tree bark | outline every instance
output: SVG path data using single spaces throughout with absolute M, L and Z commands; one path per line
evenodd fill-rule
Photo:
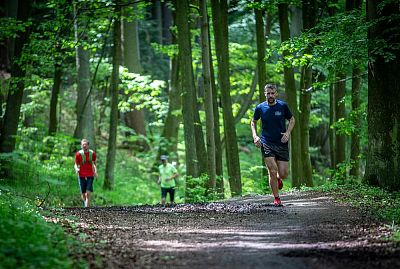
M 297 123 L 292 131 L 290 141 L 290 154 L 291 164 L 292 186 L 295 187 L 300 187 L 301 169 L 302 168 L 301 161 L 301 142 L 300 127 Z M 299 119 L 298 105 L 297 102 L 297 94 L 294 75 L 294 69 L 290 67 L 284 66 L 284 73 L 285 91 L 287 96 L 288 104 L 293 115 L 295 119 Z M 288 17 L 288 4 L 278 4 L 279 20 L 281 36 L 281 41 L 284 42 L 290 39 L 290 31 Z M 286 51 L 283 52 L 283 57 L 286 57 L 289 53 Z
M 91 97 L 87 98 L 90 90 L 90 66 L 89 62 L 90 58 L 89 51 L 85 49 L 82 45 L 76 46 L 76 63 L 78 75 L 77 78 L 78 89 L 77 106 L 77 123 L 76 128 L 74 132 L 74 137 L 78 139 L 87 138 L 93 145 L 95 141 L 93 118 L 91 99 Z M 76 7 L 74 4 L 75 21 L 74 19 L 75 39 L 77 43 L 80 40 L 87 40 L 86 34 L 82 34 L 82 36 L 80 39 L 81 32 L 80 28 L 85 22 L 80 20 L 79 16 L 77 13 Z
M 301 149 L 302 171 L 302 176 L 300 184 L 304 184 L 307 186 L 313 186 L 312 175 L 312 170 L 309 151 L 309 121 L 311 106 L 311 91 L 309 90 L 312 85 L 312 66 L 307 65 L 302 68 L 301 77 L 300 113 L 300 121 Z M 303 7 L 302 12 L 303 18 L 303 24 L 304 30 L 308 30 L 315 26 L 317 13 L 316 15 L 317 5 L 316 0 L 303 0 Z
M 369 28 L 368 36 L 369 44 L 374 44 L 378 40 L 384 40 L 387 46 L 384 55 L 381 54 L 377 55 L 373 46 L 369 47 L 369 52 L 370 60 L 368 66 L 368 145 L 365 181 L 373 185 L 378 185 L 393 190 L 400 190 L 400 124 L 399 120 L 400 106 L 400 77 L 398 73 L 400 69 L 400 52 L 397 45 L 400 44 L 399 27 L 399 23 L 400 10 L 398 2 L 388 2 L 381 0 L 377 1 L 367 0 L 367 16 L 369 23 L 379 19 L 379 20 L 374 26 Z M 392 58 L 388 57 L 388 53 L 391 53 Z
M 208 171 L 208 175 L 209 179 L 207 184 L 208 192 L 214 192 L 216 188 L 216 167 L 215 144 L 215 139 L 213 101 L 213 96 L 211 84 L 211 76 L 210 65 L 211 65 L 209 33 L 209 22 L 207 10 L 207 5 L 206 0 L 200 0 L 201 26 L 201 38 L 202 56 L 202 60 L 204 88 L 205 102 L 204 102 L 206 118 L 207 154 Z
M 227 23 L 228 8 L 226 0 L 211 0 L 212 6 L 213 21 L 215 40 L 215 44 L 219 70 L 218 75 L 221 92 L 221 98 L 223 110 L 224 122 L 224 128 L 226 140 L 226 150 L 228 174 L 229 178 L 231 194 L 234 196 L 241 195 L 242 189 L 240 170 L 240 166 L 236 133 L 232 111 L 232 103 L 230 93 L 229 68 L 228 32 L 228 21 Z
M 123 62 L 126 67 L 130 73 L 136 73 L 140 74 L 142 71 L 142 67 L 140 61 L 140 49 L 139 45 L 138 24 L 138 20 L 128 21 L 125 18 L 123 21 L 123 39 L 122 43 L 123 55 Z M 132 105 L 132 110 L 124 114 L 125 122 L 127 126 L 133 129 L 138 136 L 146 136 L 145 114 L 143 110 L 137 110 L 135 106 L 136 105 Z M 146 142 L 141 139 L 137 142 L 141 150 L 148 150 L 148 146 Z
M 22 101 L 25 85 L 24 76 L 25 78 L 25 71 L 22 64 L 19 60 L 23 55 L 23 49 L 28 40 L 30 32 L 30 28 L 27 28 L 15 38 L 15 43 L 13 59 L 11 69 L 11 79 L 15 81 L 15 82 L 9 92 L 7 99 L 2 132 L 0 138 L 0 152 L 5 153 L 14 151 L 16 142 L 16 138 L 20 115 Z M 18 5 L 17 20 L 25 22 L 28 20 L 31 10 L 31 1 L 27 0 L 21 0 Z
M 115 11 L 116 17 L 114 23 L 113 51 L 113 67 L 110 87 L 111 99 L 111 105 L 109 135 L 108 144 L 106 165 L 105 170 L 105 177 L 104 181 L 103 188 L 109 190 L 113 188 L 114 182 L 114 173 L 116 150 L 117 137 L 118 117 L 118 109 L 119 79 L 119 68 L 122 63 L 121 38 L 121 8 L 116 4 Z
M 355 131 L 351 135 L 351 144 L 350 159 L 352 163 L 352 166 L 350 170 L 350 175 L 357 178 L 360 177 L 360 137 L 361 121 L 360 117 L 355 117 L 354 120 Z M 361 74 L 361 70 L 360 65 L 356 63 L 353 67 L 352 76 L 352 92 L 351 96 L 352 107 L 352 111 L 358 114 L 357 111 L 359 110 L 361 101 L 360 94 L 361 84 L 361 80 L 360 76 Z M 346 0 L 346 11 L 351 11 L 356 10 L 361 11 L 362 0 Z
M 53 85 L 51 93 L 50 107 L 49 116 L 49 125 L 48 134 L 50 135 L 54 135 L 57 131 L 58 126 L 57 113 L 58 98 L 59 96 L 61 86 L 62 68 L 61 64 L 60 59 L 56 58 L 55 60 L 54 67 L 54 74 Z
M 192 55 L 190 40 L 190 35 L 188 21 L 188 0 L 176 1 L 176 9 L 178 36 L 179 59 L 180 65 L 180 74 L 182 86 L 183 105 L 182 108 L 184 127 L 185 145 L 186 167 L 186 177 L 198 177 L 199 173 L 197 161 L 196 145 L 194 125 L 194 115 L 193 111 L 194 97 L 193 80 Z M 190 189 L 194 187 L 187 183 L 187 189 Z
M 354 120 L 355 131 L 351 134 L 351 145 L 350 158 L 352 162 L 352 167 L 350 171 L 350 175 L 358 178 L 360 175 L 360 136 L 361 122 L 361 118 L 357 116 Z M 361 86 L 361 79 L 360 77 L 361 73 L 361 69 L 357 67 L 354 67 L 352 77 L 353 75 L 352 82 L 352 97 L 351 101 L 352 105 L 352 111 L 355 112 L 359 111 L 361 100 L 360 94 Z
M 338 71 L 336 78 L 337 82 L 335 82 L 335 114 L 336 116 L 335 121 L 337 122 L 342 119 L 346 118 L 345 111 L 345 101 L 344 101 L 346 89 L 346 74 Z M 339 134 L 336 130 L 335 136 L 335 140 L 336 154 L 335 158 L 336 164 L 340 164 L 346 160 L 346 136 L 343 134 Z

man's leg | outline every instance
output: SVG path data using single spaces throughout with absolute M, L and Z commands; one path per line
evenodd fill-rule
M 288 162 L 286 161 L 277 161 L 278 171 L 278 176 L 282 179 L 286 179 L 288 175 Z
M 175 189 L 174 188 L 170 188 L 169 195 L 170 193 L 170 203 L 173 204 L 174 204 L 174 197 Z
M 90 207 L 90 202 L 91 192 L 93 192 L 93 182 L 94 178 L 92 177 L 88 177 L 87 179 L 87 183 L 86 200 L 86 207 Z
M 167 192 L 165 188 L 161 188 L 161 204 L 164 205 L 165 205 L 166 201 L 166 196 Z
M 264 158 L 268 171 L 269 175 L 269 184 L 273 194 L 275 198 L 280 196 L 279 195 L 277 182 L 277 178 L 278 168 L 275 158 L 276 157 L 268 157 Z
M 90 191 L 87 191 L 86 194 L 86 207 L 90 207 Z

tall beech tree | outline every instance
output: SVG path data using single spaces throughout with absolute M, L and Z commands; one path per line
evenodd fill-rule
M 26 71 L 24 65 L 24 61 L 21 61 L 23 56 L 23 51 L 24 47 L 28 42 L 30 32 L 30 28 L 28 27 L 23 29 L 15 39 L 14 51 L 11 63 L 11 79 L 12 81 L 6 103 L 5 115 L 4 115 L 2 132 L 0 138 L 0 152 L 12 152 L 15 148 L 17 131 L 20 117 L 21 107 L 25 84 L 25 77 Z M 17 20 L 23 22 L 27 22 L 30 16 L 32 7 L 32 1 L 28 0 L 20 0 L 18 3 Z
M 207 10 L 207 0 L 200 0 L 201 28 L 201 36 L 202 58 L 202 62 L 204 90 L 205 102 L 204 102 L 206 117 L 207 153 L 208 173 L 209 179 L 207 188 L 211 191 L 215 190 L 216 186 L 216 169 L 215 140 L 214 121 L 213 100 L 213 96 L 211 82 L 211 69 L 210 71 L 211 62 L 209 34 L 209 22 Z
M 121 36 L 121 8 L 117 0 L 115 8 L 115 14 L 113 32 L 113 39 L 112 66 L 113 66 L 110 86 L 111 100 L 110 122 L 106 164 L 105 171 L 105 177 L 103 187 L 105 189 L 112 189 L 114 182 L 114 172 L 116 151 L 117 135 L 118 120 L 119 84 L 119 68 L 122 63 Z
M 88 20 L 86 15 L 77 10 L 77 6 L 74 2 L 74 19 L 75 41 L 79 44 L 76 48 L 77 83 L 78 90 L 76 107 L 77 109 L 77 123 L 74 134 L 74 138 L 80 139 L 84 138 L 89 139 L 90 142 L 94 144 L 94 131 L 93 116 L 91 96 L 90 89 L 91 85 L 90 76 L 90 54 L 89 50 L 85 48 L 85 42 L 88 42 L 87 34 L 83 28 L 87 26 Z
M 367 0 L 367 17 L 369 22 L 373 23 L 368 32 L 369 45 L 368 82 L 368 146 L 365 179 L 368 183 L 388 188 L 392 190 L 400 190 L 400 124 L 399 120 L 400 110 L 400 77 L 398 73 L 400 69 L 400 51 L 399 47 L 400 41 L 399 29 L 400 21 L 400 4 L 396 1 L 372 0 Z M 379 46 L 383 41 L 385 45 L 383 49 Z
M 308 64 L 302 67 L 300 87 L 301 87 L 300 96 L 300 119 L 299 124 L 301 129 L 300 133 L 301 137 L 301 149 L 302 171 L 302 175 L 301 179 L 300 184 L 304 184 L 307 186 L 313 186 L 312 177 L 312 170 L 310 157 L 309 150 L 309 122 L 311 107 L 311 91 L 310 89 L 312 85 L 312 66 Z M 315 26 L 317 13 L 317 5 L 316 0 L 303 0 L 302 4 L 303 18 L 303 26 L 304 30 L 308 30 Z
M 232 112 L 232 103 L 230 93 L 229 68 L 228 23 L 228 6 L 226 0 L 212 0 L 211 2 L 216 53 L 218 64 L 218 75 L 219 85 L 221 92 L 221 99 L 223 111 L 224 130 L 226 145 L 226 153 L 227 167 L 230 185 L 230 189 L 233 196 L 241 195 L 242 189 L 240 170 L 240 166 L 236 133 L 233 115 Z
M 187 0 L 183 0 L 179 1 L 176 1 L 176 16 L 177 18 L 176 23 L 178 31 L 179 65 L 181 86 L 182 88 L 182 108 L 184 128 L 185 147 L 186 165 L 186 177 L 198 177 L 199 173 L 194 125 L 194 112 L 193 105 L 195 102 L 195 95 L 193 86 L 194 82 L 192 62 L 192 54 L 190 40 L 190 34 L 188 22 L 188 10 L 189 6 Z M 187 189 L 194 187 L 187 183 Z
M 360 139 L 361 119 L 359 116 L 355 116 L 354 119 L 355 131 L 352 132 L 351 136 L 350 159 L 352 162 L 352 167 L 350 171 L 350 175 L 358 178 L 360 175 L 360 155 L 361 151 L 360 146 Z M 354 115 L 358 115 L 358 110 L 360 109 L 361 97 L 360 93 L 361 89 L 361 72 L 362 74 L 361 65 L 359 62 L 355 61 L 352 68 L 352 84 L 351 97 L 352 111 Z M 352 11 L 356 10 L 361 13 L 362 0 L 346 0 L 346 11 Z
M 142 73 L 142 67 L 140 61 L 140 48 L 138 28 L 138 20 L 135 18 L 131 18 L 135 16 L 134 15 L 132 10 L 127 8 L 123 11 L 122 36 L 123 60 L 124 67 L 125 65 L 130 73 Z M 143 109 L 137 109 L 133 104 L 130 111 L 125 113 L 124 116 L 126 125 L 131 128 L 135 131 L 136 135 L 146 136 L 145 115 Z M 141 150 L 145 150 L 149 148 L 145 142 L 146 141 L 139 141 L 138 144 L 141 148 Z M 136 10 L 137 5 L 133 5 L 133 10 Z
M 300 186 L 301 171 L 302 171 L 301 159 L 299 158 L 301 151 L 301 144 L 300 127 L 297 123 L 292 131 L 290 141 L 290 154 L 291 164 L 292 186 L 296 187 Z M 284 78 L 286 95 L 287 95 L 288 104 L 295 119 L 295 120 L 299 120 L 299 115 L 297 97 L 297 93 L 294 75 L 294 69 L 286 65 L 284 67 Z M 281 39 L 282 43 L 290 39 L 289 16 L 288 5 L 284 3 L 278 5 L 279 20 Z M 285 50 L 282 55 L 285 59 L 290 53 Z

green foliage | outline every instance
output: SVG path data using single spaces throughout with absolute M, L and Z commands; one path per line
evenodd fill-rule
M 40 214 L 37 208 L 24 199 L 15 196 L 15 193 L 9 192 L 0 186 L 0 235 L 0 268 L 66 268 L 79 267 L 83 268 L 85 266 L 84 262 L 74 263 L 69 256 L 75 247 L 73 239 L 65 235 L 63 231 L 59 226 L 46 222 Z
M 207 183 L 208 179 L 208 175 L 202 175 L 202 176 L 195 178 L 190 177 L 186 177 L 186 184 L 192 187 L 190 188 L 186 188 L 186 202 L 205 202 L 208 200 L 206 194 L 206 189 L 205 187 Z
M 383 189 L 349 181 L 339 181 L 333 180 L 322 186 L 313 189 L 328 192 L 336 196 L 339 201 L 345 202 L 363 210 L 366 210 L 381 219 L 393 225 L 400 225 L 400 192 L 390 192 Z
M 367 62 L 367 34 L 368 25 L 366 25 L 364 17 L 359 12 L 355 11 L 354 12 L 340 13 L 338 15 L 324 19 L 315 27 L 307 32 L 303 32 L 300 37 L 293 38 L 286 42 L 282 43 L 281 52 L 288 50 L 289 54 L 284 60 L 284 64 L 295 66 L 303 66 L 309 64 L 316 66 L 321 65 L 327 70 L 344 70 L 349 65 L 358 65 Z

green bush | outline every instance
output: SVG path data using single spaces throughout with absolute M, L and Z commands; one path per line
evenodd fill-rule
M 68 254 L 72 239 L 66 236 L 61 228 L 54 224 L 47 223 L 39 213 L 36 207 L 21 199 L 16 198 L 0 189 L 0 235 L 0 268 L 70 268 L 74 266 L 72 261 Z

